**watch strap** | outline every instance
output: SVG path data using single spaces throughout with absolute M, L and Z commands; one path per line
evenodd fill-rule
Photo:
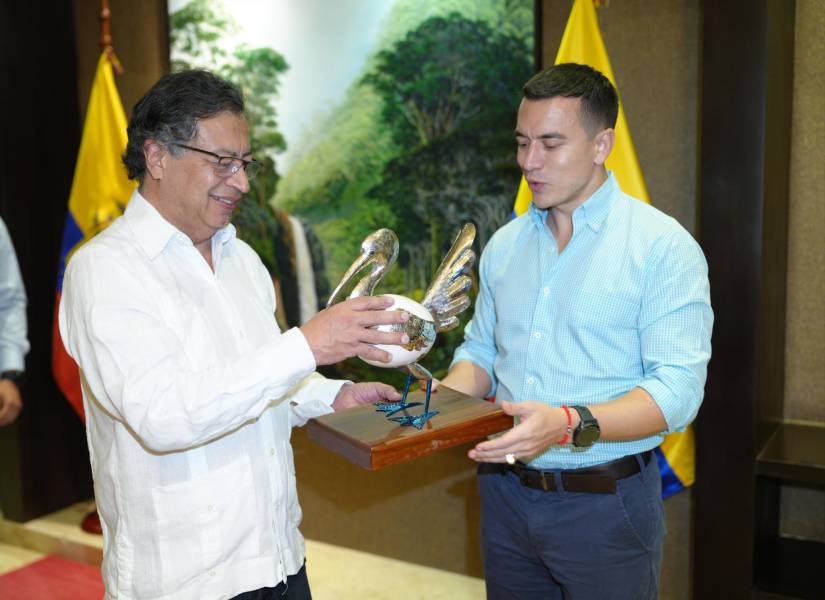
M 9 380 L 16 384 L 19 387 L 24 382 L 25 378 L 25 372 L 21 370 L 12 369 L 0 372 L 0 380 Z
M 589 447 L 600 437 L 600 427 L 598 421 L 587 407 L 583 406 L 571 406 L 579 415 L 580 421 L 573 432 L 573 445 L 579 447 Z M 586 436 L 587 441 L 581 439 Z
M 580 419 L 579 423 L 575 429 L 578 430 L 590 425 L 598 425 L 598 422 L 587 407 L 583 406 L 571 406 L 579 415 Z

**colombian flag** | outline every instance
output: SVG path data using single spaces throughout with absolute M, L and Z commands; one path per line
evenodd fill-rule
M 121 160 L 127 141 L 127 122 L 114 79 L 113 66 L 116 59 L 112 53 L 104 51 L 99 60 L 91 92 L 70 194 L 61 247 L 61 257 L 58 269 L 52 348 L 52 370 L 57 384 L 71 405 L 83 420 L 84 415 L 78 367 L 65 351 L 58 329 L 57 311 L 60 303 L 65 267 L 73 251 L 108 225 L 111 221 L 122 213 L 136 184 L 129 180 Z
M 618 90 L 599 28 L 593 0 L 575 0 L 574 4 L 563 35 L 555 64 L 572 62 L 589 65 L 604 74 Z M 686 431 L 673 433 L 666 437 L 656 452 L 662 478 L 662 494 L 665 498 L 693 484 L 695 477 L 695 451 L 693 430 L 690 426 Z M 623 107 L 620 101 L 615 137 L 615 144 L 605 166 L 613 171 L 623 191 L 650 204 L 649 196 L 630 134 Z M 532 201 L 532 194 L 525 180 L 522 176 L 514 207 L 516 217 L 525 212 Z

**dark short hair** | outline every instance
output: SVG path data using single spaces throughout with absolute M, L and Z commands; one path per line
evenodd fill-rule
M 127 131 L 128 143 L 122 159 L 130 179 L 135 179 L 142 183 L 146 172 L 144 144 L 147 139 L 153 139 L 163 144 L 191 141 L 197 134 L 198 121 L 210 118 L 222 112 L 244 113 L 244 102 L 241 92 L 232 84 L 205 70 L 188 70 L 164 75 L 134 106 Z M 169 152 L 176 156 L 181 150 L 174 146 L 169 146 Z
M 589 66 L 575 63 L 562 63 L 541 71 L 532 77 L 522 88 L 524 98 L 531 100 L 541 100 L 556 97 L 574 97 L 581 98 L 581 125 L 592 135 L 605 128 L 615 128 L 618 112 L 618 95 L 615 88 L 606 76 Z

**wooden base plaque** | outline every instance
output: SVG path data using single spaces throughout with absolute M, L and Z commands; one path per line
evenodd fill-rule
M 310 419 L 307 424 L 307 432 L 310 439 L 366 469 L 376 470 L 484 437 L 511 428 L 514 420 L 493 403 L 469 396 L 441 385 L 431 397 L 429 410 L 440 412 L 419 430 L 412 426 L 402 426 L 388 419 L 371 404 Z M 424 391 L 411 391 L 407 400 L 424 402 Z M 416 415 L 423 413 L 423 404 L 408 409 L 407 413 Z

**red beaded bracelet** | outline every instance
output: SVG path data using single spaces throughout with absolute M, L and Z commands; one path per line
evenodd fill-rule
M 567 405 L 563 405 L 560 407 L 564 409 L 567 416 L 567 423 L 565 436 L 560 440 L 559 444 L 562 445 L 566 444 L 570 439 L 572 435 L 572 418 L 569 407 Z

